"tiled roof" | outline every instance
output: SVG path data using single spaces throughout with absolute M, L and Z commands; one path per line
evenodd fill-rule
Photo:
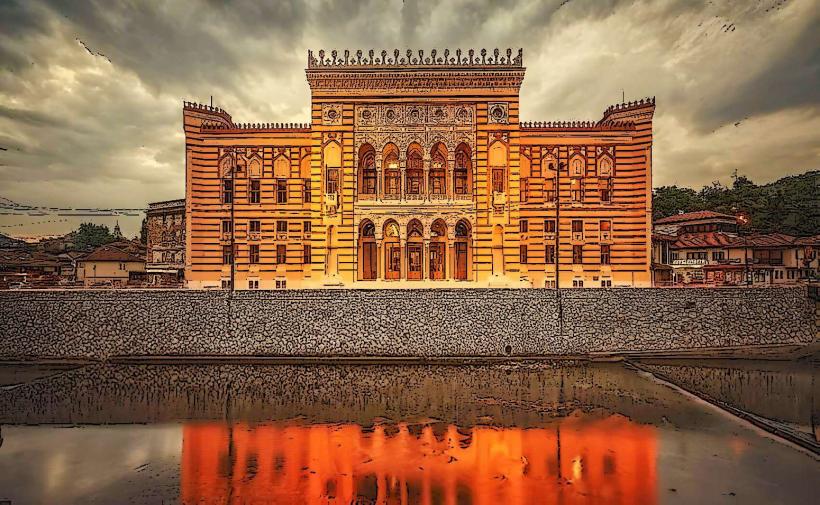
M 96 249 L 88 255 L 80 260 L 84 262 L 96 261 L 129 262 L 144 262 L 144 259 L 128 253 L 110 245 L 105 245 Z
M 717 247 L 725 247 L 734 244 L 737 239 L 735 236 L 720 232 L 699 232 L 697 233 L 687 233 L 679 235 L 676 240 L 670 247 L 674 249 L 698 248 Z
M 659 219 L 653 222 L 656 224 L 669 224 L 690 221 L 717 218 L 736 220 L 736 218 L 730 215 L 711 211 L 705 210 L 703 211 L 698 211 L 674 215 Z
M 770 234 L 751 235 L 746 237 L 739 237 L 738 239 L 739 244 L 745 244 L 751 247 L 782 247 L 794 245 L 796 238 L 790 235 L 779 233 L 774 233 Z
M 667 234 L 663 233 L 655 232 L 652 235 L 652 240 L 657 241 L 675 242 L 679 238 L 675 235 Z
M 670 247 L 676 249 L 719 247 L 752 247 L 757 248 L 780 247 L 787 247 L 799 245 L 820 245 L 820 236 L 797 238 L 793 236 L 781 233 L 761 234 L 745 236 L 735 236 L 720 232 L 682 233 Z
M 820 246 L 820 235 L 815 235 L 807 237 L 801 237 L 797 238 L 794 242 L 796 245 L 809 246 Z

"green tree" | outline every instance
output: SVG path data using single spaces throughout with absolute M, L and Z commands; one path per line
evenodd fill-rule
M 78 229 L 75 233 L 75 243 L 78 248 L 85 249 L 98 247 L 115 241 L 116 237 L 112 235 L 108 227 L 104 225 L 99 225 L 92 223 L 81 223 Z
M 682 212 L 690 212 L 698 210 L 710 210 L 732 215 L 744 212 L 749 218 L 749 223 L 745 226 L 746 232 L 771 233 L 778 232 L 797 236 L 820 235 L 820 171 L 810 171 L 800 175 L 785 177 L 770 184 L 759 186 L 744 175 L 736 176 L 732 185 L 729 189 L 718 182 L 707 185 L 697 192 L 693 189 L 674 186 L 666 186 L 655 189 L 653 193 L 653 218 L 658 219 Z
M 691 212 L 697 210 L 701 210 L 702 206 L 697 193 L 692 188 L 681 188 L 677 186 L 665 186 L 654 189 L 653 193 L 653 219 L 658 219 L 676 214 L 680 212 Z

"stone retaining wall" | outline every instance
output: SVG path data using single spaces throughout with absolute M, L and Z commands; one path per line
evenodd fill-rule
M 89 358 L 136 355 L 380 356 L 479 356 L 581 354 L 600 352 L 657 350 L 662 351 L 734 346 L 811 343 L 815 333 L 814 306 L 804 288 L 707 289 L 575 289 L 558 291 L 541 289 L 329 290 L 255 291 L 236 292 L 179 290 L 63 291 L 0 291 L 0 358 L 38 357 Z

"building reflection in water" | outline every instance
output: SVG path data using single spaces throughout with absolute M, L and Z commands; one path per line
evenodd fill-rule
M 424 425 L 388 424 L 365 429 L 356 424 L 318 424 L 314 425 L 197 423 L 184 426 L 180 497 L 185 504 L 248 503 L 400 503 L 491 504 L 574 503 L 656 504 L 656 432 L 654 426 L 638 425 L 619 415 L 601 419 L 568 417 L 542 428 L 496 428 L 482 425 L 465 430 L 441 423 Z

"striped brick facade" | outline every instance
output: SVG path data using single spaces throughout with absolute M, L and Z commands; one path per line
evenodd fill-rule
M 399 54 L 308 54 L 307 79 L 312 92 L 310 124 L 238 124 L 222 109 L 186 102 L 183 111 L 186 140 L 186 280 L 190 288 L 229 287 L 259 289 L 341 286 L 368 288 L 490 286 L 503 287 L 650 286 L 652 99 L 611 106 L 598 122 L 521 122 L 518 96 L 525 73 L 521 53 Z

